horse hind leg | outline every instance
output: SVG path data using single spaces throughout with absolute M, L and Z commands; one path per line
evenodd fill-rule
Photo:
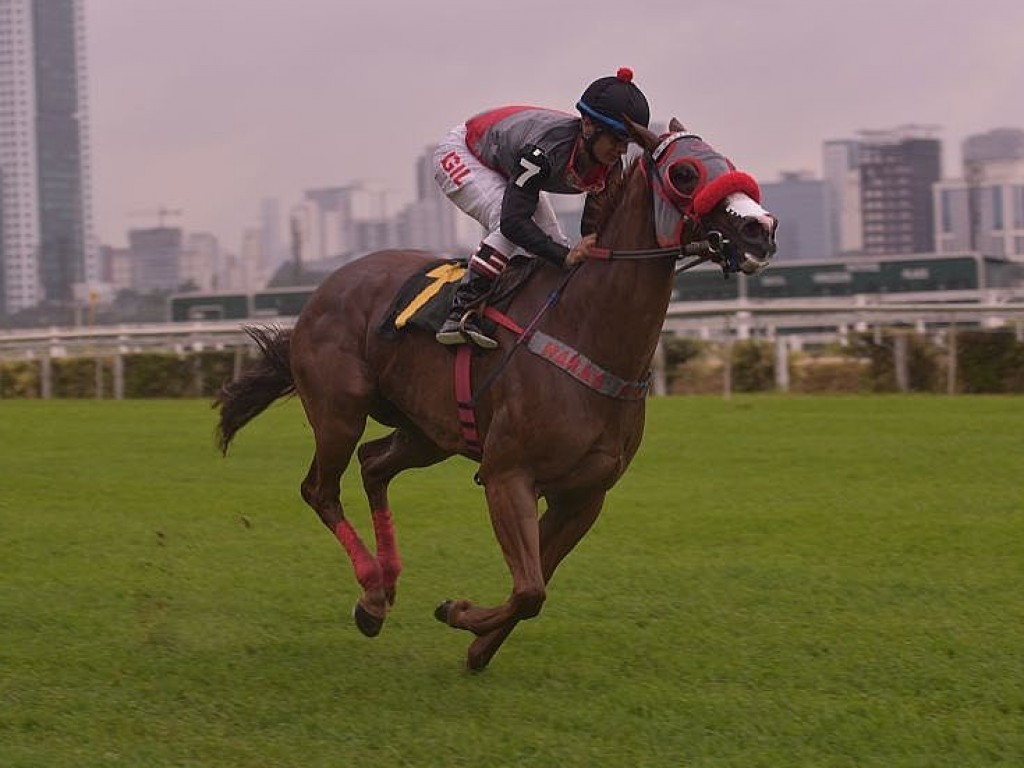
M 450 456 L 412 426 L 404 426 L 385 437 L 362 444 L 357 453 L 360 464 L 362 483 L 368 500 L 375 535 L 376 557 L 381 570 L 384 593 L 389 606 L 394 605 L 397 581 L 402 569 L 402 564 L 397 545 L 387 491 L 390 481 L 405 469 L 430 466 Z
M 387 609 L 381 568 L 376 557 L 371 554 L 345 515 L 341 500 L 341 477 L 348 464 L 365 427 L 366 411 L 359 408 L 354 400 L 347 411 L 329 413 L 307 410 L 315 435 L 316 449 L 311 465 L 300 489 L 303 498 L 340 542 L 351 561 L 357 581 L 364 590 L 357 604 L 354 613 L 357 626 L 366 636 L 373 636 L 380 632 Z

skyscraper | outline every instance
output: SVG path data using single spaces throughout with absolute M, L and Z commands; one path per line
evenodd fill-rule
M 10 314 L 45 301 L 70 303 L 77 287 L 99 282 L 99 264 L 92 229 L 83 0 L 0 0 L 0 219 L 0 309 Z
M 945 180 L 935 186 L 936 249 L 941 253 L 972 251 L 1024 261 L 1024 129 L 1001 128 L 967 137 L 962 145 L 962 178 Z
M 828 203 L 831 221 L 829 226 L 833 254 L 861 253 L 863 243 L 860 191 L 860 141 L 847 139 L 827 140 L 823 146 L 823 174 L 829 198 Z
M 812 178 L 807 172 L 784 172 L 780 181 L 760 184 L 764 204 L 783 222 L 777 234 L 778 256 L 780 261 L 816 259 L 829 259 L 835 256 L 835 241 L 831 228 L 834 222 L 832 215 L 830 189 L 827 182 Z
M 935 251 L 934 216 L 932 186 L 941 179 L 941 143 L 934 135 L 936 127 L 909 125 L 892 130 L 862 131 L 863 140 L 860 149 L 860 182 L 864 253 L 871 255 L 926 253 Z

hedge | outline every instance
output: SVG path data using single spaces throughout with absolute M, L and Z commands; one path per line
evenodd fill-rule
M 900 330 L 877 339 L 869 334 L 854 337 L 846 347 L 835 345 L 815 353 L 795 352 L 789 354 L 789 391 L 796 393 L 881 393 L 898 391 L 894 346 L 898 343 L 906 345 L 907 387 L 909 391 L 927 393 L 947 393 L 949 384 L 949 348 L 928 337 Z M 956 391 L 971 394 L 1024 393 L 1024 344 L 1013 332 L 972 330 L 957 333 Z M 725 384 L 725 344 L 665 338 L 668 389 L 671 394 L 706 394 L 723 392 Z M 775 341 L 745 340 L 730 344 L 732 389 L 737 392 L 765 392 L 775 390 Z
M 172 398 L 195 397 L 212 398 L 234 373 L 235 355 L 234 351 L 206 351 L 180 355 L 160 353 L 143 353 L 122 355 L 124 398 Z M 83 358 L 52 358 L 51 363 L 51 396 L 59 398 L 110 398 L 114 397 L 115 358 L 110 356 Z M 42 396 L 42 361 L 38 360 L 0 361 L 0 398 L 38 398 Z M 97 394 L 97 381 L 101 389 Z
M 794 352 L 789 355 L 789 391 L 796 393 L 849 393 L 894 392 L 898 390 L 894 359 L 897 334 L 889 333 L 878 339 L 869 334 L 854 337 L 847 346 L 834 345 L 815 352 Z M 124 398 L 213 398 L 224 382 L 231 380 L 235 367 L 234 350 L 178 354 L 148 353 L 122 355 Z M 964 330 L 957 334 L 957 391 L 965 393 L 1024 393 L 1024 343 L 1009 331 Z M 664 342 L 668 391 L 672 394 L 715 394 L 723 392 L 726 372 L 723 358 L 726 346 L 718 343 L 665 335 Z M 108 355 L 95 358 L 55 358 L 51 360 L 51 396 L 61 398 L 113 398 L 116 359 Z M 738 392 L 766 392 L 775 390 L 775 345 L 773 341 L 745 340 L 730 343 L 732 390 Z M 908 389 L 917 392 L 947 393 L 949 350 L 927 337 L 900 331 L 906 345 Z M 0 361 L 0 398 L 41 398 L 42 362 L 38 360 Z

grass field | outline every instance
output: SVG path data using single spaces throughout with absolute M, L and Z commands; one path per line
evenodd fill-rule
M 893 397 L 866 398 L 677 398 L 651 401 L 646 443 L 594 529 L 558 572 L 541 617 L 520 626 L 484 674 L 468 674 L 462 666 L 469 636 L 436 624 L 430 612 L 445 597 L 504 600 L 509 581 L 467 460 L 401 475 L 391 495 L 406 567 L 396 608 L 376 640 L 360 637 L 348 617 L 357 589 L 341 549 L 296 494 L 312 450 L 309 433 L 296 402 L 273 408 L 242 432 L 227 460 L 212 447 L 214 414 L 204 402 L 0 402 L 0 767 L 522 766 L 953 767 L 1024 766 L 1024 399 Z M 344 494 L 355 524 L 369 533 L 367 509 L 356 482 Z

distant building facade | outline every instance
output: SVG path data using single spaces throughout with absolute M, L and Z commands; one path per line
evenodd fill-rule
M 11 313 L 48 301 L 70 303 L 85 285 L 99 282 L 100 264 L 93 232 L 83 0 L 0 0 L 0 310 Z
M 282 219 L 279 201 L 275 198 L 264 198 L 260 204 L 260 216 L 261 250 L 264 261 L 264 270 L 271 275 L 288 257 L 287 250 L 284 245 L 284 239 L 282 231 Z
M 181 228 L 163 227 L 155 227 L 146 229 L 136 229 L 128 231 L 128 241 L 134 270 L 134 289 L 142 294 L 157 291 L 176 291 L 183 283 L 181 269 L 183 236 Z
M 217 238 L 211 233 L 198 232 L 189 234 L 185 237 L 181 260 L 181 272 L 180 277 L 182 284 L 191 284 L 197 289 L 203 291 L 210 291 L 218 288 L 220 263 L 220 247 Z
M 427 147 L 417 160 L 415 168 L 416 199 L 400 211 L 397 218 L 397 246 L 422 249 L 445 254 L 455 254 L 466 244 L 460 244 L 456 217 L 464 215 L 446 197 L 434 178 L 433 147 Z
M 848 139 L 828 140 L 823 144 L 823 178 L 827 190 L 830 221 L 828 227 L 832 241 L 832 250 L 836 255 L 858 253 L 863 250 L 863 224 L 861 214 L 860 183 L 860 141 Z
M 976 251 L 992 256 L 1001 256 L 1024 262 L 1024 130 L 1003 128 L 968 137 L 962 144 L 962 178 L 942 181 L 934 188 L 935 236 L 938 252 Z
M 806 172 L 783 173 L 780 182 L 761 183 L 762 197 L 765 205 L 779 219 L 780 225 L 777 233 L 778 259 L 787 260 L 829 259 L 836 255 L 835 248 L 836 240 L 831 229 L 835 222 L 831 209 L 832 197 L 828 183 L 822 180 L 813 178 Z
M 356 258 L 372 251 L 396 246 L 397 237 L 396 219 L 387 215 L 387 191 L 365 183 L 355 183 L 344 186 L 306 190 L 303 202 L 291 212 L 298 229 L 302 261 L 307 263 L 334 259 L 342 262 Z
M 933 252 L 935 248 L 934 213 L 932 186 L 941 180 L 941 142 L 933 136 L 935 129 L 921 126 L 905 126 L 894 130 L 876 131 L 863 131 L 860 149 L 860 191 L 864 255 L 889 255 Z

